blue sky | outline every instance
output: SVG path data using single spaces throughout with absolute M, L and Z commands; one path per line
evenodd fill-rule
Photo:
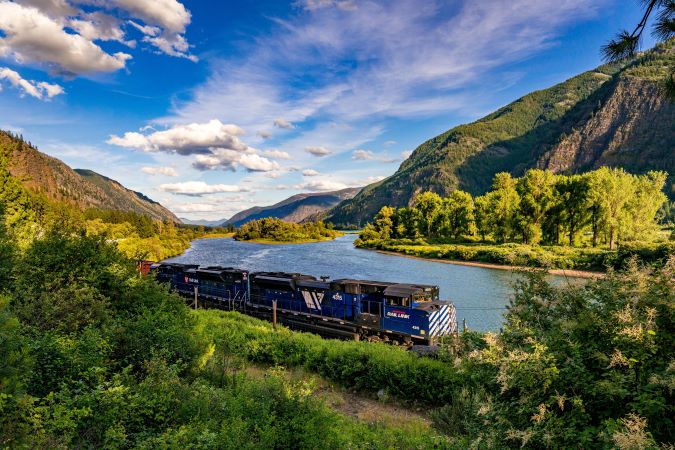
M 632 28 L 639 19 L 639 2 L 616 0 L 493 0 L 469 1 L 397 0 L 201 1 L 149 0 L 0 0 L 0 128 L 20 132 L 41 150 L 75 167 L 93 169 L 159 201 L 183 218 L 222 219 L 253 205 L 271 204 L 296 193 L 361 186 L 392 174 L 417 145 L 457 124 L 469 122 L 533 90 L 544 88 L 600 64 L 599 47 L 622 28 Z M 644 47 L 654 44 L 647 36 Z

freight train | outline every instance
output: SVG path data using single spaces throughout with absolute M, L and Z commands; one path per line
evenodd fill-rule
M 158 263 L 151 266 L 151 272 L 159 282 L 168 283 L 172 289 L 196 305 L 237 311 L 270 321 L 277 320 L 289 328 L 311 332 L 327 337 L 389 342 L 406 345 L 429 345 L 435 343 L 439 338 L 457 332 L 456 309 L 451 302 L 439 301 L 439 286 L 416 284 L 407 284 L 349 279 L 332 280 L 296 273 L 270 272 L 252 272 L 236 268 L 215 266 L 203 267 L 196 265 L 169 263 Z

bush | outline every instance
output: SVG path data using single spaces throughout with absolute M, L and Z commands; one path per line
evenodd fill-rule
M 241 226 L 234 234 L 235 239 L 244 241 L 251 240 L 263 240 L 279 242 L 292 242 L 313 241 L 333 239 L 343 234 L 339 232 L 319 221 L 300 224 L 290 222 L 286 222 L 280 219 L 270 217 L 251 221 Z
M 421 358 L 400 348 L 377 343 L 326 340 L 312 334 L 295 332 L 279 327 L 276 332 L 269 323 L 231 312 L 209 310 L 197 312 L 199 333 L 206 339 L 216 343 L 224 352 L 258 363 L 302 367 L 347 387 L 374 393 L 382 389 L 401 399 L 433 405 L 441 405 L 451 397 L 453 388 L 463 380 L 462 375 L 452 367 L 437 360 Z
M 595 248 L 579 248 L 556 246 L 535 246 L 511 243 L 497 245 L 481 244 L 434 244 L 420 243 L 404 239 L 390 240 L 360 241 L 354 243 L 359 247 L 390 251 L 418 257 L 480 262 L 507 265 L 551 268 L 556 269 L 569 269 L 603 271 L 610 267 L 616 269 L 622 269 L 631 258 L 636 257 L 642 262 L 662 266 L 669 257 L 675 254 L 675 242 L 623 244 L 617 251 Z

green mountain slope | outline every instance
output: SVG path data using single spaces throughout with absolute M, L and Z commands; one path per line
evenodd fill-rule
M 327 220 L 337 224 L 365 224 L 383 205 L 406 206 L 420 192 L 431 190 L 443 195 L 455 189 L 462 189 L 474 194 L 482 194 L 489 189 L 494 174 L 505 170 L 518 176 L 531 167 L 548 168 L 557 172 L 579 172 L 606 165 L 623 167 L 634 173 L 653 169 L 666 170 L 671 174 L 670 185 L 675 174 L 675 107 L 660 95 L 659 81 L 675 63 L 675 40 L 671 40 L 644 54 L 627 66 L 606 65 L 579 75 L 547 89 L 533 92 L 487 116 L 472 123 L 458 126 L 421 144 L 391 177 L 366 187 L 352 199 L 341 203 L 328 214 Z
M 96 208 L 135 212 L 155 219 L 168 220 L 179 223 L 180 221 L 171 211 L 140 193 L 127 189 L 119 183 L 90 170 L 74 170 L 60 160 L 42 153 L 28 143 L 0 130 L 0 151 L 7 161 L 10 174 L 21 182 L 23 186 L 34 192 L 43 194 L 50 199 L 75 204 L 82 208 Z
M 292 196 L 282 201 L 270 206 L 262 207 L 257 206 L 238 213 L 224 223 L 223 225 L 230 224 L 237 227 L 253 220 L 270 217 L 278 218 L 288 222 L 300 223 L 328 210 L 343 201 L 354 197 L 362 188 L 348 188 L 337 191 L 316 193 L 303 193 Z

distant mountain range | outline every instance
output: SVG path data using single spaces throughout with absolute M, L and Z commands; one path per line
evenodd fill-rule
M 341 202 L 353 198 L 362 188 L 348 188 L 342 190 L 318 193 L 303 193 L 292 196 L 280 202 L 270 206 L 262 207 L 257 206 L 238 213 L 222 224 L 225 225 L 231 224 L 236 227 L 253 220 L 269 217 L 279 218 L 285 221 L 299 223 L 309 219 L 319 213 L 323 213 L 337 205 Z
M 193 225 L 199 225 L 211 227 L 217 227 L 221 225 L 228 220 L 224 218 L 223 219 L 211 220 L 194 220 L 186 218 L 180 217 L 180 219 L 184 224 Z
M 90 170 L 78 169 L 74 170 L 60 160 L 39 152 L 36 148 L 4 131 L 0 131 L 0 150 L 3 156 L 7 158 L 9 173 L 20 181 L 25 187 L 35 192 L 40 193 L 51 199 L 75 204 L 84 209 L 93 208 L 131 211 L 160 220 L 169 220 L 180 224 L 180 219 L 160 204 L 141 193 L 127 189 L 118 182 Z
M 338 225 L 364 225 L 385 205 L 407 206 L 419 192 L 430 190 L 443 195 L 460 188 L 475 195 L 487 192 L 495 174 L 504 170 L 520 177 L 528 168 L 544 168 L 563 173 L 579 173 L 605 165 L 624 168 L 629 171 L 639 173 L 651 170 L 665 170 L 670 174 L 668 194 L 675 199 L 675 105 L 664 98 L 659 84 L 675 65 L 675 38 L 623 65 L 605 65 L 579 75 L 547 89 L 533 92 L 473 123 L 458 126 L 421 144 L 393 175 L 379 182 L 367 186 L 352 199 L 342 202 L 323 217 Z

